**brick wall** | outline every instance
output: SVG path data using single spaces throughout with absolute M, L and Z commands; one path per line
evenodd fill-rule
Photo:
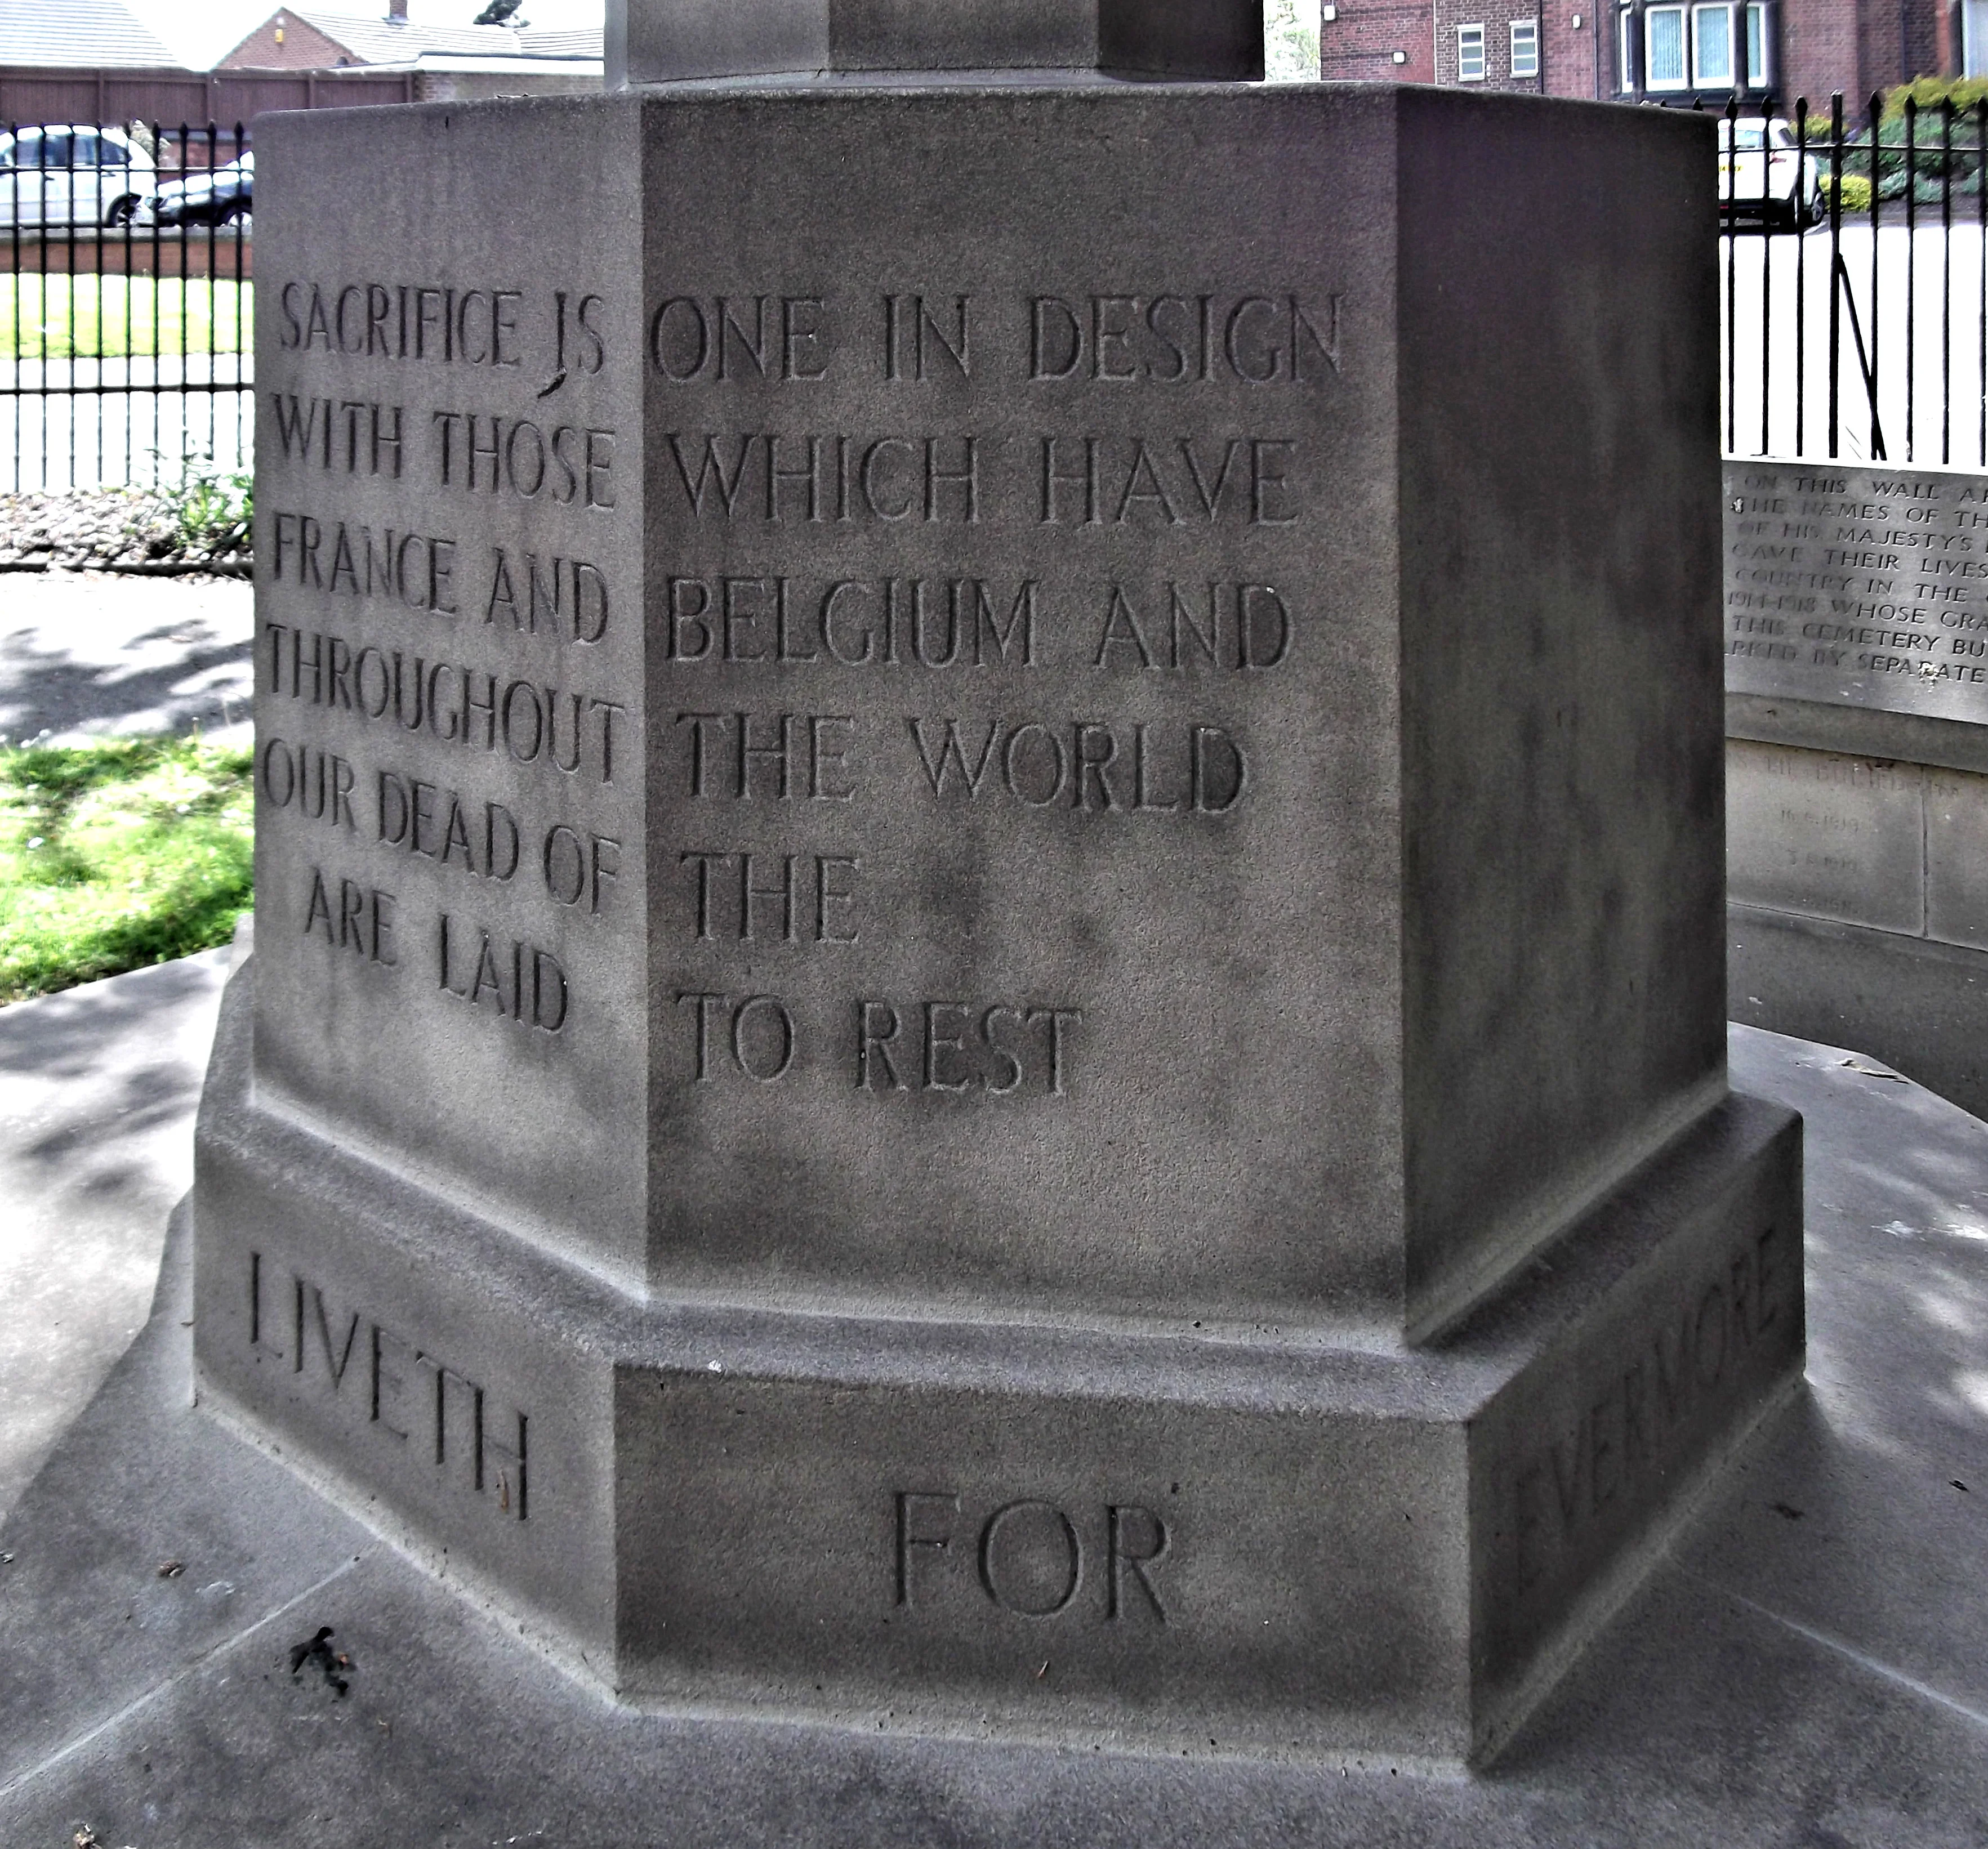
M 1588 0 L 1540 0 L 1545 91 L 1550 95 L 1606 100 L 1615 96 L 1615 74 L 1609 37 L 1613 15 L 1612 0 L 1605 0 L 1599 12 Z
M 1458 27 L 1466 23 L 1482 25 L 1485 33 L 1486 70 L 1483 88 L 1538 93 L 1544 88 L 1542 77 L 1513 78 L 1510 70 L 1510 25 L 1513 20 L 1540 20 L 1546 0 L 1435 0 L 1436 81 L 1445 84 L 1458 83 Z
M 1340 0 L 1336 19 L 1320 23 L 1320 75 L 1325 80 L 1435 82 L 1429 0 Z M 1394 52 L 1406 53 L 1405 63 L 1395 63 Z
M 1790 112 L 1797 96 L 1806 96 L 1813 113 L 1826 114 L 1831 92 L 1844 93 L 1846 122 L 1861 123 L 1871 93 L 1917 76 L 1959 70 L 1960 49 L 1959 32 L 1952 25 L 1949 0 L 1780 0 L 1780 63 L 1773 79 L 1780 109 Z M 1942 13 L 1949 15 L 1947 32 L 1942 32 Z
M 221 68 L 265 69 L 329 69 L 355 63 L 351 53 L 329 36 L 291 14 L 278 12 L 222 59 Z
M 1457 83 L 1457 26 L 1482 23 L 1486 31 L 1486 69 L 1483 87 L 1606 100 L 1619 97 L 1618 8 L 1612 0 L 1597 12 L 1577 0 L 1341 0 L 1336 19 L 1321 28 L 1321 75 L 1326 79 Z M 1815 113 L 1826 113 L 1832 90 L 1844 93 L 1847 120 L 1859 123 L 1871 93 L 1914 76 L 1958 69 L 1962 44 L 1952 0 L 1775 0 L 1777 61 L 1770 74 L 1779 110 L 1791 110 L 1797 96 L 1806 96 Z M 1510 71 L 1510 25 L 1513 19 L 1537 17 L 1540 28 L 1541 73 L 1537 79 L 1513 79 Z M 1396 49 L 1408 54 L 1404 65 L 1391 62 Z

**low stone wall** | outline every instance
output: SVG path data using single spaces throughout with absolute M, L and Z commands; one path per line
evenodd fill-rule
M 1741 1022 L 1865 1050 L 1983 1116 L 1988 1116 L 1988 478 L 1953 472 L 1729 462 L 1726 472 L 1729 1012 Z
M 23 231 L 16 242 L 11 231 L 0 235 L 0 273 L 128 274 L 249 279 L 252 275 L 252 236 L 232 226 L 177 228 L 79 227 L 32 233 Z

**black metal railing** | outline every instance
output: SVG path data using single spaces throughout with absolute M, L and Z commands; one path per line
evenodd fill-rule
M 194 468 L 229 472 L 248 468 L 252 434 L 252 153 L 245 127 L 134 124 L 5 125 L 0 138 L 0 493 L 103 486 L 173 485 Z
M 1788 119 L 1746 113 L 1729 103 L 1719 130 L 1724 446 L 1732 455 L 1988 468 L 1988 100 L 1958 108 L 1948 99 L 1924 106 L 1909 93 L 1871 98 L 1861 125 L 1848 121 L 1840 93 L 1821 117 L 1797 98 Z
M 1922 105 L 1908 93 L 1890 104 L 1875 96 L 1856 123 L 1838 95 L 1819 117 L 1800 98 L 1785 118 L 1756 103 L 1728 104 L 1720 125 L 1723 439 L 1731 455 L 1988 468 L 1988 102 Z M 225 473 L 250 467 L 252 443 L 252 180 L 235 164 L 252 158 L 247 130 L 207 123 L 8 127 L 0 147 L 0 492 L 176 484 L 193 465 Z

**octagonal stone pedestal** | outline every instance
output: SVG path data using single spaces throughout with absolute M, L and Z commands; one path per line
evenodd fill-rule
M 1726 1086 L 1710 128 L 1681 117 L 1499 96 L 1080 83 L 678 85 L 619 96 L 278 118 L 259 147 L 258 953 L 233 990 L 201 1125 L 195 1211 L 200 1393 L 626 1697 L 920 1727 L 1462 1760 L 1489 1751 L 1635 1574 L 1692 1492 L 1801 1366 L 1797 1127 Z M 344 161 L 362 136 L 382 178 L 355 203 Z

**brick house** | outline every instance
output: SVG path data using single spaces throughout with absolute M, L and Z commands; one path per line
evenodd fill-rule
M 1582 0 L 1341 0 L 1325 8 L 1320 38 L 1320 75 L 1327 80 L 1391 78 L 1608 100 L 1723 105 L 1736 89 L 1772 94 L 1783 110 L 1800 95 L 1822 112 L 1832 91 L 1844 93 L 1847 113 L 1857 113 L 1873 92 L 1924 74 L 1988 72 L 1988 0 L 1605 0 L 1598 12 Z
M 219 70 L 328 71 L 361 67 L 411 73 L 419 100 L 456 100 L 499 95 L 563 93 L 600 89 L 602 79 L 602 33 L 594 31 L 536 32 L 499 26 L 438 27 L 409 22 L 406 0 L 390 0 L 385 16 L 352 16 L 313 8 L 281 7 L 218 62 Z

